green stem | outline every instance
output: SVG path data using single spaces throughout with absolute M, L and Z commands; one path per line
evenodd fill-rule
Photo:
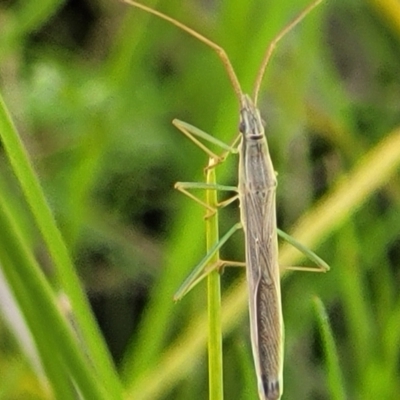
M 221 308 L 220 273 L 217 269 L 209 274 L 207 279 L 208 293 L 208 334 L 209 396 L 210 400 L 223 400 L 222 345 Z M 206 232 L 207 252 L 211 250 L 219 240 L 218 212 L 206 219 Z M 206 195 L 207 204 L 211 207 L 217 209 L 217 190 L 207 190 Z M 216 184 L 216 179 L 215 168 L 210 168 L 207 172 L 207 184 Z M 210 261 L 210 265 L 217 263 L 219 259 L 219 253 L 217 250 Z M 209 166 L 213 165 L 213 159 L 210 159 Z

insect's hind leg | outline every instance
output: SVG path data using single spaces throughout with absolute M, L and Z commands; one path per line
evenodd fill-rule
M 330 270 L 329 265 L 317 255 L 308 248 L 296 240 L 291 236 L 279 229 L 277 229 L 277 232 L 280 237 L 298 250 L 311 260 L 315 265 L 315 267 L 297 266 L 292 266 L 284 267 L 285 269 L 296 270 L 308 271 L 313 272 L 326 272 Z
M 183 297 L 195 286 L 207 276 L 208 274 L 216 269 L 222 269 L 227 266 L 241 266 L 244 264 L 240 262 L 220 260 L 206 268 L 212 258 L 222 247 L 234 233 L 238 230 L 242 228 L 241 223 L 237 223 L 213 246 L 185 280 L 181 286 L 177 291 L 174 296 L 174 300 L 178 301 Z

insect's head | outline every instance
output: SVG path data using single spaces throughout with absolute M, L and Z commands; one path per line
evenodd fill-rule
M 261 118 L 260 113 L 258 109 L 254 104 L 251 98 L 247 95 L 242 95 L 241 98 L 240 119 L 239 130 L 242 135 L 247 139 L 257 140 L 264 136 L 264 129 L 263 122 Z

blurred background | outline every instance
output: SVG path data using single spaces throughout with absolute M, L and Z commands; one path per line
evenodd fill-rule
M 238 102 L 221 62 L 211 49 L 172 25 L 133 7 L 112 0 L 41 0 L 33 1 L 0 1 L 0 89 L 35 168 L 73 259 L 106 341 L 127 389 L 127 399 L 207 399 L 206 313 L 206 284 L 202 282 L 179 303 L 172 302 L 173 294 L 205 252 L 204 209 L 172 188 L 176 181 L 203 181 L 207 156 L 170 124 L 177 117 L 229 143 L 237 134 Z M 329 274 L 290 273 L 281 281 L 285 324 L 285 399 L 333 399 L 327 378 L 326 357 L 313 306 L 313 296 L 319 296 L 326 307 L 336 343 L 346 399 L 396 399 L 400 390 L 399 366 L 400 330 L 399 262 L 400 256 L 400 174 L 400 3 L 393 0 L 326 0 L 280 42 L 265 75 L 259 102 L 279 183 L 277 195 L 278 226 L 309 246 L 331 266 Z M 306 0 L 170 1 L 145 1 L 219 43 L 230 56 L 244 91 L 250 93 L 267 43 L 310 1 Z M 244 270 L 227 268 L 222 277 L 225 398 L 230 399 L 256 399 L 256 387 L 250 348 Z M 6 305 L 4 285 L 0 341 L 0 377 L 15 369 L 23 372 L 0 388 L 1 399 L 42 398 L 36 373 L 26 364 L 26 355 L 11 307 Z M 2 195 L 17 206 L 38 259 L 51 278 L 51 263 L 3 152 L 0 171 L 4 187 Z M 216 170 L 220 184 L 237 185 L 237 156 L 232 156 Z M 243 235 L 239 232 L 223 247 L 224 259 L 244 260 Z M 239 218 L 237 202 L 220 212 L 220 231 L 225 233 Z M 310 265 L 304 260 L 286 255 L 283 248 L 282 263 Z

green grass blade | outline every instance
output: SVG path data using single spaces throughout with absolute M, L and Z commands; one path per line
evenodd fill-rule
M 55 392 L 63 392 L 67 398 L 73 398 L 68 393 L 66 384 L 70 379 L 74 380 L 85 399 L 105 399 L 109 398 L 104 393 L 104 382 L 100 381 L 94 372 L 91 360 L 86 358 L 78 341 L 67 321 L 58 308 L 54 294 L 23 238 L 5 199 L 0 195 L 0 238 L 2 245 L 0 249 L 0 256 L 4 273 L 19 303 L 22 312 L 37 344 L 39 351 L 43 357 L 42 362 L 48 373 L 49 378 L 53 378 Z M 60 377 L 60 370 L 64 372 Z M 48 325 L 52 328 L 47 330 Z
M 341 372 L 337 351 L 333 335 L 325 308 L 321 300 L 317 296 L 314 300 L 314 307 L 318 322 L 319 328 L 323 343 L 323 347 L 326 359 L 326 367 L 327 371 L 329 392 L 332 400 L 344 400 L 347 398 L 345 394 L 343 383 L 343 378 Z
M 74 315 L 87 347 L 87 352 L 96 367 L 103 382 L 116 399 L 121 397 L 121 387 L 110 357 L 93 316 L 70 257 L 67 247 L 57 226 L 38 179 L 32 167 L 27 154 L 9 115 L 4 102 L 0 94 L 0 136 L 13 170 L 18 180 L 41 233 L 46 243 L 56 269 L 59 282 L 71 303 Z

